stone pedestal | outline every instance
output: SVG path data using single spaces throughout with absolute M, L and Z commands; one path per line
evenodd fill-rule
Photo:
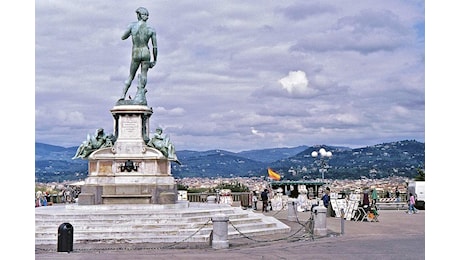
M 212 241 L 212 248 L 215 249 L 220 249 L 229 248 L 228 233 L 228 225 L 229 217 L 223 214 L 216 214 L 216 215 L 212 217 L 213 226 Z
M 112 204 L 173 204 L 177 202 L 177 189 L 175 181 L 171 174 L 171 162 L 160 151 L 146 145 L 149 139 L 149 119 L 153 112 L 151 108 L 141 105 L 118 105 L 111 109 L 114 120 L 114 134 L 116 140 L 113 146 L 94 151 L 88 158 L 88 174 L 79 196 L 79 205 Z
M 297 199 L 291 198 L 289 198 L 287 202 L 288 210 L 288 220 L 291 221 L 298 221 L 297 210 Z
M 327 210 L 324 206 L 320 204 L 319 206 L 314 207 L 313 211 L 314 217 L 314 235 L 319 236 L 325 236 L 327 235 L 327 231 L 326 214 Z

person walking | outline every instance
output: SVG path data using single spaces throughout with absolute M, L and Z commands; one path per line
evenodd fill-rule
M 375 187 L 373 190 L 372 188 L 372 195 L 371 193 L 372 202 L 372 206 L 376 205 L 376 203 L 378 199 L 378 195 Z
M 365 191 L 364 189 L 362 204 L 362 208 L 367 212 L 369 209 L 370 202 L 369 199 L 369 194 L 367 188 Z
M 396 199 L 396 202 L 400 202 L 400 190 L 399 192 L 398 187 L 396 187 L 395 195 Z
M 418 213 L 418 211 L 415 207 L 415 198 L 413 194 L 411 193 L 408 195 L 410 196 L 409 199 L 409 205 L 408 214 Z
M 262 212 L 268 212 L 268 191 L 269 190 L 265 189 L 264 190 L 261 194 L 261 198 L 263 203 L 262 208 Z
M 36 193 L 36 198 L 35 196 L 36 200 L 35 207 L 39 207 L 42 206 L 42 198 L 43 194 L 42 191 L 38 190 Z
M 254 210 L 257 210 L 257 204 L 258 200 L 256 191 L 253 191 L 252 199 L 253 207 Z

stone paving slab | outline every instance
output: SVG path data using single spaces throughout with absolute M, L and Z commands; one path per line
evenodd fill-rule
M 360 222 L 344 220 L 338 218 L 328 217 L 326 221 L 328 232 L 327 236 L 321 237 L 313 237 L 305 232 L 303 226 L 310 217 L 310 212 L 298 212 L 298 221 L 287 221 L 287 210 L 277 212 L 273 211 L 264 214 L 274 217 L 291 227 L 291 232 L 287 234 L 279 234 L 267 236 L 245 237 L 234 239 L 229 239 L 230 248 L 222 249 L 214 249 L 208 244 L 195 243 L 159 244 L 119 244 L 115 245 L 87 244 L 73 244 L 74 252 L 57 252 L 57 245 L 35 246 L 35 259 L 167 259 L 216 259 L 220 258 L 231 259 L 359 259 L 425 259 L 425 211 L 420 211 L 416 214 L 408 214 L 401 210 L 380 210 L 379 222 Z

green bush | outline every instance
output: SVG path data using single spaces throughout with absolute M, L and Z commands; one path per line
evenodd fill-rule
M 213 187 L 213 191 L 214 193 L 217 189 L 220 190 L 225 189 L 229 189 L 233 192 L 248 192 L 249 190 L 250 189 L 246 186 L 238 182 L 234 182 L 236 183 L 222 183 L 220 184 L 214 188 Z

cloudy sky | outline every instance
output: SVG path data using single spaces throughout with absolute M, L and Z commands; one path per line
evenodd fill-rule
M 113 132 L 113 120 L 110 111 L 122 93 L 123 83 L 128 78 L 131 55 L 131 38 L 121 41 L 121 36 L 128 24 L 137 20 L 135 10 L 142 5 L 151 13 L 147 23 L 157 31 L 158 51 L 157 65 L 148 72 L 147 100 L 154 113 L 150 119 L 150 128 L 163 127 L 165 133 L 169 134 L 177 150 L 197 150 L 222 149 L 231 151 L 321 144 L 358 147 L 408 139 L 425 143 L 425 1 L 303 1 L 219 1 L 215 0 L 187 1 L 61 1 L 41 0 L 35 3 L 35 141 L 64 147 L 77 146 L 98 128 L 103 127 L 108 132 Z M 134 96 L 137 84 L 135 80 L 127 95 Z

